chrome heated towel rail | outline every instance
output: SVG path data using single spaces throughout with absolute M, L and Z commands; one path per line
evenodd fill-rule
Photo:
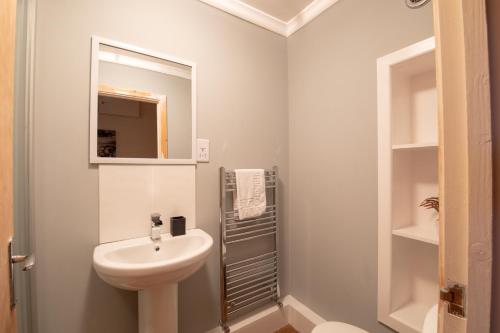
M 237 211 L 233 206 L 233 196 L 236 190 L 235 172 L 220 167 L 220 216 L 221 254 L 220 259 L 221 275 L 221 317 L 220 324 L 225 333 L 229 332 L 228 321 L 232 319 L 239 314 L 270 302 L 274 302 L 281 306 L 279 288 L 279 252 L 278 177 L 278 168 L 274 167 L 270 170 L 265 171 L 266 194 L 267 206 L 265 212 L 259 217 L 250 219 L 240 220 Z

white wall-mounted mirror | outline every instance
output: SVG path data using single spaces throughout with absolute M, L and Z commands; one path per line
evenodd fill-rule
M 93 36 L 92 44 L 90 127 L 90 163 L 167 164 L 195 164 L 196 132 L 196 67 L 193 63 L 122 43 Z

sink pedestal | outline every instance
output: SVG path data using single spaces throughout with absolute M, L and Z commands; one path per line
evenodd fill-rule
M 139 316 L 139 333 L 178 333 L 178 286 L 176 282 L 171 284 L 166 284 L 143 290 L 139 290 L 138 300 Z

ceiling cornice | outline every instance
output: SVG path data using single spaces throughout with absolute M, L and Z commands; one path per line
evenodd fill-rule
M 269 30 L 281 35 L 288 37 L 311 21 L 332 5 L 340 0 L 314 0 L 298 14 L 288 22 L 283 21 L 271 15 L 238 0 L 200 0 L 200 1 L 212 6 Z
M 291 35 L 310 22 L 335 3 L 340 0 L 314 0 L 298 14 L 287 23 L 287 37 Z
M 260 26 L 276 33 L 286 36 L 287 23 L 279 19 L 264 12 L 238 0 L 200 0 L 200 1 L 222 10 L 228 13 Z

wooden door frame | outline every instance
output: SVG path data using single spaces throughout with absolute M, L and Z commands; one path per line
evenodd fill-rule
M 15 308 L 11 308 L 10 279 L 10 262 L 8 258 L 8 244 L 12 238 L 13 232 L 13 114 L 14 92 L 14 61 L 16 14 L 16 0 L 0 0 L 0 70 L 0 185 L 0 332 L 11 333 L 16 332 L 16 321 Z
M 434 19 L 436 43 L 439 131 L 440 148 L 439 153 L 439 174 L 441 206 L 440 219 L 440 287 L 446 287 L 449 282 L 458 282 L 466 287 L 465 309 L 466 315 L 465 319 L 448 314 L 445 303 L 440 302 L 439 333 L 489 333 L 490 329 L 492 262 L 492 165 L 491 118 L 488 49 L 485 0 L 434 0 Z

